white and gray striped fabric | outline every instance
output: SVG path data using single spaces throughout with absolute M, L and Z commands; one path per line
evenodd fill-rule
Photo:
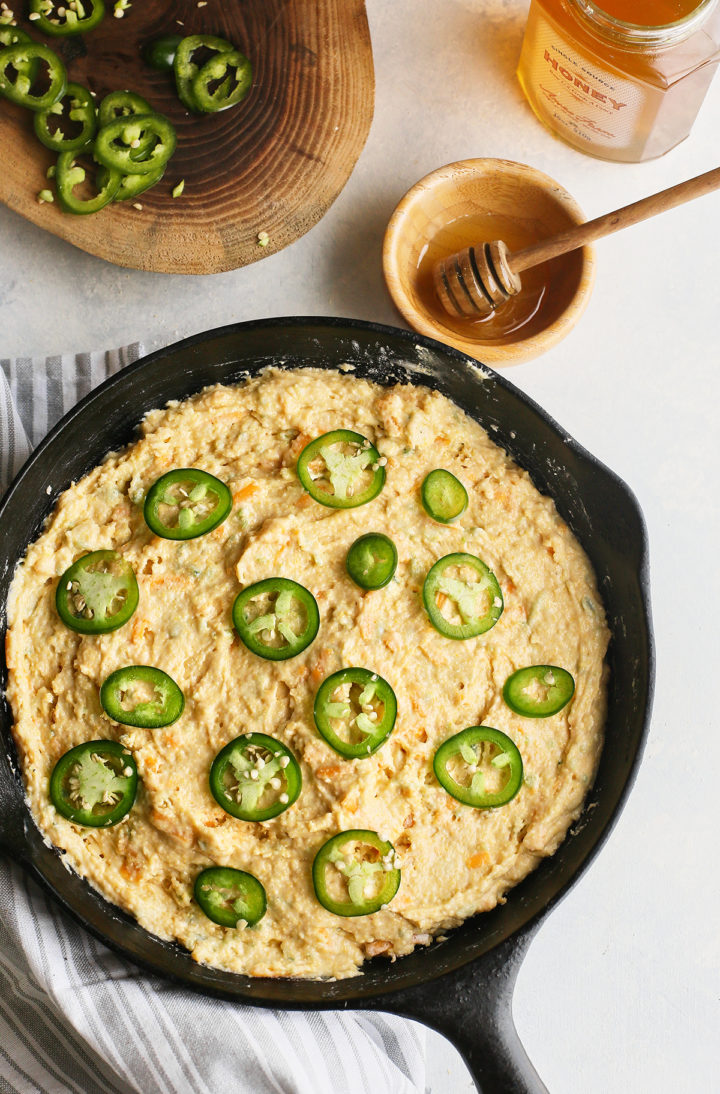
M 0 1094 L 213 1094 L 227 1090 L 237 1094 L 420 1094 L 425 1088 L 425 1032 L 419 1025 L 386 1015 L 266 1011 L 206 998 L 145 975 L 88 935 L 15 864 L 0 857 Z M 141 355 L 142 347 L 137 344 L 118 351 L 41 359 L 0 359 L 0 496 L 33 447 L 64 412 L 102 380 Z

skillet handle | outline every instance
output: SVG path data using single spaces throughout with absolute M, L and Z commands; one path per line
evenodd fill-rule
M 518 1036 L 512 1017 L 512 997 L 518 972 L 531 938 L 535 931 L 535 925 L 519 937 L 515 935 L 486 954 L 457 970 L 425 984 L 378 997 L 368 1006 L 367 1000 L 358 1003 L 362 1009 L 386 1010 L 422 1022 L 444 1035 L 457 1047 L 469 1068 L 478 1090 L 484 1094 L 548 1094 L 547 1089 L 532 1065 Z

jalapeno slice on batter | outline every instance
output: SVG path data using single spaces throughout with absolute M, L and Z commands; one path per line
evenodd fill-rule
M 208 867 L 197 876 L 194 886 L 194 896 L 201 909 L 210 920 L 224 927 L 251 926 L 255 924 L 264 916 L 266 909 L 266 895 L 264 887 L 254 875 L 231 867 Z
M 57 762 L 50 777 L 49 790 L 51 801 L 61 815 L 76 824 L 92 827 L 103 827 L 115 825 L 129 812 L 135 800 L 138 779 L 136 765 L 132 754 L 119 743 L 108 740 L 96 740 L 78 745 L 66 752 Z
M 235 738 L 218 753 L 211 767 L 209 779 L 211 793 L 220 806 L 233 817 L 247 821 L 267 821 L 281 814 L 297 800 L 302 787 L 302 776 L 298 762 L 289 748 L 273 737 L 260 733 L 248 733 Z
M 506 680 L 503 690 L 503 697 L 507 705 L 516 713 L 525 717 L 536 718 L 544 718 L 554 715 L 564 708 L 573 696 L 575 688 L 574 679 L 568 671 L 558 666 L 538 665 L 520 668 Z
M 385 679 L 365 668 L 352 667 L 338 671 L 325 679 L 316 693 L 313 712 L 318 731 L 333 749 L 346 758 L 365 758 L 379 749 L 392 731 L 396 720 L 397 705 L 395 693 Z
M 137 581 L 130 563 L 114 550 L 98 550 L 85 555 L 70 566 L 60 578 L 56 592 L 56 606 L 59 616 L 66 625 L 77 632 L 90 635 L 106 633 L 121 627 L 130 619 L 137 607 L 139 596 Z
M 469 553 L 453 553 L 438 560 L 429 571 L 425 580 L 422 593 L 424 605 L 431 622 L 437 631 L 446 637 L 459 640 L 471 638 L 486 632 L 496 624 L 503 611 L 503 597 L 498 581 L 493 573 L 481 559 Z
M 301 483 L 313 499 L 326 506 L 334 508 L 351 508 L 365 504 L 377 496 L 383 488 L 386 478 L 383 458 L 369 440 L 360 434 L 349 430 L 340 429 L 325 434 L 312 441 L 304 448 L 298 460 L 297 471 Z
M 132 665 L 116 670 L 105 679 L 100 690 L 100 702 L 107 715 L 120 724 L 146 728 L 157 728 L 170 725 L 180 717 L 184 708 L 184 696 L 176 682 L 162 670 L 149 666 Z
M 351 917 L 371 914 L 384 908 L 393 898 L 399 889 L 401 878 L 392 842 L 382 839 L 375 831 L 358 829 L 341 832 L 330 839 L 321 847 L 314 859 L 312 871 L 313 884 L 318 901 L 329 911 L 338 916 Z
M 346 560 L 346 568 L 349 575 L 356 584 L 363 589 L 372 590 L 383 588 L 391 581 L 396 571 L 398 559 L 397 550 L 393 542 L 386 535 L 379 533 L 367 533 L 354 541 L 348 552 Z
M 428 514 L 433 520 L 443 523 L 452 523 L 467 509 L 468 499 L 467 491 L 461 482 L 450 472 L 444 469 L 435 469 L 428 474 L 422 483 L 421 496 L 423 506 Z
M 247 648 L 261 657 L 272 660 L 284 660 L 295 656 L 304 650 L 315 639 L 319 626 L 319 612 L 316 600 L 310 591 L 293 580 L 277 577 L 272 577 L 248 586 L 237 595 L 232 612 L 233 622 L 236 632 Z
M 149 528 L 159 537 L 177 540 L 196 538 L 211 531 L 226 519 L 232 507 L 232 496 L 226 484 L 211 474 L 196 468 L 183 468 L 170 471 L 155 481 L 148 491 L 144 505 L 144 518 Z
M 503 732 L 487 726 L 474 726 L 461 731 L 448 739 L 436 751 L 433 762 L 434 772 L 440 784 L 451 796 L 464 804 L 477 808 L 492 808 L 504 805 L 518 793 L 523 781 L 523 764 L 520 752 L 512 740 Z

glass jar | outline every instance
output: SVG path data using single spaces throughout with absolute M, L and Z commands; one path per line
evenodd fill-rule
M 588 154 L 611 160 L 638 162 L 662 155 L 688 136 L 720 57 L 720 0 L 600 0 L 602 8 L 590 0 L 532 0 L 518 70 L 519 81 L 535 114 L 553 133 Z

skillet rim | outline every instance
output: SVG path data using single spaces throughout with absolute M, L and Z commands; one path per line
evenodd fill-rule
M 383 342 L 405 342 L 409 355 L 401 359 L 406 381 L 434 386 L 412 360 L 412 350 L 422 348 L 476 372 L 473 383 L 491 382 L 525 406 L 575 457 L 622 494 L 636 519 L 639 542 L 633 573 L 637 581 L 645 642 L 646 687 L 642 699 L 642 723 L 622 786 L 613 797 L 612 809 L 578 864 L 553 888 L 553 892 L 517 925 L 506 931 L 492 923 L 500 909 L 472 917 L 451 932 L 448 941 L 417 949 L 391 967 L 377 959 L 363 965 L 364 975 L 336 982 L 318 980 L 254 978 L 191 963 L 189 970 L 177 969 L 178 959 L 185 963 L 191 960 L 185 948 L 152 935 L 71 871 L 68 876 L 81 881 L 99 917 L 117 921 L 144 935 L 161 959 L 150 959 L 104 932 L 55 887 L 35 863 L 16 850 L 13 854 L 74 918 L 97 939 L 146 971 L 208 994 L 266 1007 L 329 1009 L 355 1005 L 404 988 L 427 983 L 447 973 L 456 971 L 507 941 L 520 944 L 583 875 L 615 827 L 637 775 L 649 729 L 652 704 L 655 659 L 650 606 L 647 529 L 636 495 L 622 479 L 574 439 L 534 400 L 489 367 L 436 340 L 384 324 L 339 317 L 278 317 L 234 323 L 198 333 L 145 356 L 108 378 L 69 410 L 37 447 L 12 481 L 0 506 L 0 522 L 26 477 L 44 461 L 46 451 L 74 420 L 118 387 L 131 389 L 134 376 L 166 358 L 229 337 L 242 337 L 243 333 L 288 329 L 309 336 L 319 327 L 339 337 L 342 330 L 352 345 L 355 335 L 375 336 Z M 557 852 L 511 891 L 512 904 L 523 905 L 525 882 L 532 882 L 547 864 L 553 862 L 575 834 L 587 826 L 586 815 L 598 783 L 589 789 L 582 815 L 571 828 Z M 4 698 L 0 710 L 0 728 L 17 793 L 21 788 L 7 706 Z M 29 830 L 42 840 L 23 795 L 20 803 L 26 842 Z M 491 937 L 466 947 L 457 943 L 466 936 L 476 934 L 479 923 Z M 246 372 L 238 358 L 214 362 L 228 371 Z M 0 579 L 16 566 L 21 556 L 0 560 Z M 0 626 L 4 631 L 6 603 L 0 603 Z M 51 510 L 60 491 L 52 490 L 47 511 Z M 45 846 L 46 854 L 61 861 L 58 851 Z M 413 969 L 419 958 L 423 967 L 419 975 Z M 131 439 L 139 424 L 135 422 L 128 431 Z M 494 439 L 507 451 L 508 445 L 498 436 Z M 5 675 L 5 663 L 0 659 L 0 671 Z M 525 462 L 511 452 L 522 468 Z M 338 368 L 338 361 L 325 367 Z M 195 392 L 206 384 L 194 385 Z

